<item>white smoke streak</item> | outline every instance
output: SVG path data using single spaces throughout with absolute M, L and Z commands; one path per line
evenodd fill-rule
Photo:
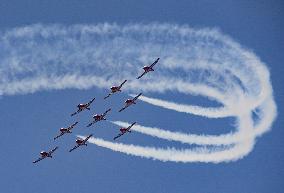
M 230 110 L 223 107 L 214 108 L 206 107 L 202 107 L 189 105 L 185 105 L 167 101 L 159 99 L 152 98 L 144 96 L 140 96 L 139 99 L 150 104 L 161 107 L 165 108 L 179 112 L 182 112 L 197 115 L 206 117 L 211 118 L 219 118 L 231 116 L 235 116 L 229 111 Z M 131 94 L 132 97 L 136 96 Z
M 248 154 L 253 148 L 256 138 L 269 130 L 276 116 L 276 107 L 273 97 L 273 92 L 268 71 L 266 67 L 254 53 L 244 48 L 229 37 L 214 29 L 193 29 L 189 27 L 169 24 L 134 24 L 122 26 L 107 23 L 96 25 L 76 25 L 72 26 L 52 25 L 35 25 L 12 29 L 0 33 L 0 95 L 10 95 L 32 93 L 41 90 L 64 89 L 69 88 L 88 89 L 92 87 L 105 88 L 126 79 L 130 80 L 123 89 L 130 92 L 159 93 L 170 91 L 206 97 L 219 103 L 221 107 L 203 107 L 167 101 L 150 97 L 142 96 L 139 99 L 153 105 L 179 112 L 212 118 L 235 117 L 238 123 L 234 132 L 217 136 L 188 134 L 177 132 L 172 132 L 158 128 L 146 127 L 138 125 L 132 128 L 138 132 L 163 139 L 178 141 L 182 143 L 196 144 L 203 147 L 196 149 L 167 149 L 114 143 L 94 138 L 90 139 L 90 142 L 110 149 L 128 154 L 166 161 L 195 162 L 217 162 L 237 160 Z M 158 57 L 161 58 L 156 71 L 147 75 L 140 80 L 133 80 L 141 71 L 141 66 L 149 63 Z M 252 116 L 253 111 L 257 113 L 258 117 L 255 121 Z M 125 122 L 114 122 L 121 126 L 125 126 Z
M 253 141 L 247 141 L 228 149 L 223 149 L 222 151 L 218 151 L 213 148 L 210 149 L 206 148 L 183 149 L 168 148 L 164 149 L 165 148 L 148 147 L 140 146 L 136 145 L 119 143 L 115 143 L 98 138 L 91 137 L 88 141 L 101 147 L 107 148 L 115 151 L 125 153 L 129 155 L 133 155 L 138 156 L 145 158 L 151 158 L 155 160 L 165 161 L 184 162 L 184 163 L 189 162 L 210 162 L 217 163 L 227 161 L 232 161 L 241 158 L 246 155 L 252 150 L 253 146 Z
M 142 126 L 136 123 L 131 129 L 132 130 L 146 135 L 150 135 L 150 136 L 168 140 L 171 141 L 175 141 L 187 144 L 209 145 L 230 145 L 238 142 L 241 140 L 241 136 L 237 136 L 236 134 L 227 134 L 214 136 L 206 135 L 188 134 L 180 132 L 176 132 L 168 131 L 163 129 L 152 127 L 148 127 Z M 126 127 L 130 125 L 131 123 L 124 122 L 120 121 L 113 121 L 112 123 L 117 125 L 121 127 Z M 247 136 L 248 140 L 249 139 L 255 136 Z

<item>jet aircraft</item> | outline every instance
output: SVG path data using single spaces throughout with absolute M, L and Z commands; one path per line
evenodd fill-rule
M 120 112 L 127 108 L 128 107 L 133 104 L 137 104 L 136 103 L 135 101 L 139 98 L 138 97 L 142 95 L 142 93 L 139 94 L 135 97 L 132 99 L 127 99 L 125 102 L 125 106 L 121 109 L 118 111 Z
M 132 126 L 136 124 L 136 122 L 133 123 L 129 126 L 126 128 L 122 128 L 124 127 L 120 128 L 120 132 L 122 133 L 120 133 L 115 137 L 112 139 L 115 140 L 120 137 L 126 133 L 129 133 L 127 132 L 131 133 L 130 129 L 131 129 Z
M 42 151 L 40 153 L 41 157 L 34 161 L 32 162 L 35 163 L 36 163 L 48 157 L 51 158 L 52 158 L 52 154 L 59 148 L 57 147 L 55 147 L 55 148 L 49 151 L 50 152 Z
M 89 127 L 95 123 L 102 120 L 106 120 L 105 116 L 106 116 L 109 111 L 111 111 L 111 109 L 106 110 L 103 114 L 98 115 L 100 114 L 95 114 L 93 117 L 94 120 L 90 123 L 86 126 Z
M 71 116 L 77 115 L 76 114 L 81 112 L 82 111 L 86 109 L 89 110 L 91 109 L 89 107 L 91 104 L 95 99 L 94 97 L 92 100 L 87 103 L 83 104 L 79 104 L 77 105 L 78 109 L 77 111 L 71 114 Z
M 71 131 L 74 127 L 75 126 L 79 123 L 77 122 L 75 122 L 75 123 L 66 128 L 60 128 L 60 134 L 55 137 L 54 136 L 54 140 L 55 140 L 60 137 L 67 133 L 72 133 L 72 131 Z
M 121 89 L 123 85 L 128 81 L 126 80 L 125 80 L 118 86 L 113 86 L 109 89 L 111 89 L 111 92 L 105 97 L 103 98 L 105 99 L 109 97 L 113 94 L 117 92 L 121 92 Z
M 79 147 L 83 145 L 87 146 L 86 142 L 87 142 L 90 137 L 92 137 L 92 134 L 90 134 L 90 135 L 85 138 L 86 139 L 83 139 L 79 138 L 81 139 L 76 139 L 76 144 L 78 145 L 76 145 L 71 149 L 68 151 L 71 152 Z
M 157 64 L 160 58 L 157 58 L 155 62 L 154 62 L 149 66 L 144 66 L 143 68 L 144 72 L 139 76 L 136 78 L 139 79 L 149 72 L 154 71 L 153 67 Z

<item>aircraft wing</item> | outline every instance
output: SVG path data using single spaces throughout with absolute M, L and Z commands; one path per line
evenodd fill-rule
M 88 106 L 96 99 L 94 97 L 92 100 L 87 103 L 87 107 Z
M 135 98 L 133 98 L 134 101 L 138 99 L 138 96 L 139 98 L 142 94 L 143 93 L 139 93 Z
M 76 122 L 69 127 L 69 129 L 71 129 L 78 124 L 78 121 Z
M 75 122 L 75 123 L 68 127 L 68 130 L 71 131 L 78 123 L 78 121 Z
M 96 120 L 94 121 L 93 121 L 86 126 L 89 127 L 96 123 L 97 122 L 99 121 Z
M 49 150 L 49 154 L 51 154 L 55 152 L 58 148 L 58 146 L 56 147 L 50 151 Z
M 127 81 L 128 80 L 124 80 L 119 87 L 121 88 Z
M 41 157 L 36 160 L 32 162 L 35 163 L 36 163 L 46 158 L 47 157 Z
M 77 111 L 71 114 L 71 116 L 73 116 L 82 111 L 82 109 L 78 109 Z
M 54 140 L 55 140 L 65 134 L 62 132 L 60 134 L 55 137 L 54 136 Z
M 141 75 L 136 78 L 137 79 L 139 79 L 144 76 L 147 72 L 145 70 Z
M 119 134 L 115 137 L 112 139 L 115 140 L 123 135 L 125 133 L 121 133 Z
M 103 117 L 107 115 L 106 114 L 110 111 L 111 111 L 111 108 L 109 109 L 103 113 Z
M 72 116 L 76 115 L 79 111 L 79 110 L 75 112 L 70 115 Z
M 128 132 L 130 130 L 132 126 L 136 124 L 136 122 L 132 123 L 127 129 Z
M 90 135 L 86 137 L 83 141 L 83 143 L 87 142 L 89 138 L 93 136 L 91 133 Z
M 122 108 L 118 111 L 121 112 L 127 108 L 129 106 L 126 106 Z
M 112 94 L 113 93 L 109 93 L 106 97 L 103 98 L 105 99 L 111 96 Z
M 71 149 L 68 151 L 71 152 L 79 147 L 81 145 L 77 145 L 75 146 Z
M 160 58 L 157 58 L 155 62 L 150 65 L 150 68 L 153 68 L 158 62 Z

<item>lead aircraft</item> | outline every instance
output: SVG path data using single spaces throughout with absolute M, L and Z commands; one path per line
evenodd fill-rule
M 36 163 L 48 157 L 51 158 L 52 158 L 52 154 L 59 148 L 57 147 L 55 147 L 55 148 L 47 152 L 45 151 L 41 151 L 40 153 L 41 157 L 34 161 L 32 162 L 35 163 Z
M 87 146 L 86 142 L 87 142 L 89 138 L 93 136 L 91 133 L 89 136 L 88 136 L 84 139 L 78 138 L 80 139 L 76 139 L 76 144 L 78 145 L 76 145 L 71 149 L 68 151 L 71 152 L 79 147 L 83 145 Z
M 54 140 L 55 140 L 60 137 L 67 133 L 72 133 L 72 131 L 71 131 L 74 127 L 75 126 L 79 123 L 77 122 L 75 122 L 75 123 L 66 128 L 60 128 L 60 134 L 55 137 L 54 136 Z
M 91 104 L 95 99 L 94 97 L 92 100 L 87 103 L 83 104 L 79 104 L 77 105 L 78 109 L 77 111 L 71 114 L 71 116 L 73 116 L 77 114 L 86 109 L 89 110 L 91 109 L 89 107 Z
M 130 129 L 131 129 L 132 126 L 136 124 L 136 122 L 133 123 L 129 126 L 126 128 L 122 128 L 124 127 L 120 128 L 120 132 L 122 133 L 120 133 L 115 137 L 112 139 L 115 140 L 120 137 L 126 133 L 129 133 L 127 132 L 131 133 Z
M 125 106 L 121 109 L 118 111 L 120 112 L 127 108 L 128 107 L 133 104 L 136 104 L 136 102 L 135 102 L 138 98 L 139 97 L 143 94 L 141 93 L 139 94 L 135 97 L 132 99 L 127 99 L 125 102 Z
M 123 85 L 128 81 L 126 80 L 125 80 L 118 86 L 113 86 L 109 89 L 111 89 L 111 92 L 105 97 L 103 98 L 105 99 L 109 97 L 113 94 L 117 92 L 121 92 L 121 89 Z
M 149 72 L 154 71 L 153 67 L 157 64 L 160 58 L 158 58 L 149 66 L 144 66 L 143 68 L 144 72 L 139 76 L 136 78 L 139 79 Z
M 104 113 L 99 115 L 100 114 L 95 114 L 93 117 L 94 120 L 90 123 L 86 126 L 89 127 L 95 123 L 102 120 L 106 120 L 105 116 L 106 116 L 109 111 L 111 111 L 111 107 L 110 109 L 106 110 Z

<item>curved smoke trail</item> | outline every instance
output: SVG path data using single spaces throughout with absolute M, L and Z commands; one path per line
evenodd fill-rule
M 60 25 L 35 25 L 12 29 L 0 33 L 0 95 L 11 95 L 35 92 L 41 90 L 73 88 L 86 89 L 93 87 L 105 88 L 124 79 L 133 79 L 133 76 L 139 74 L 141 65 L 148 63 L 160 56 L 159 70 L 155 71 L 155 76 L 149 76 L 143 77 L 143 84 L 137 80 L 129 81 L 126 88 L 130 92 L 144 91 L 142 93 L 175 91 L 180 93 L 204 96 L 221 104 L 221 107 L 203 107 L 177 103 L 148 97 L 141 97 L 140 99 L 153 105 L 179 112 L 187 113 L 212 118 L 235 117 L 238 123 L 235 132 L 219 136 L 199 135 L 171 132 L 158 128 L 135 126 L 134 130 L 141 133 L 168 140 L 173 140 L 185 143 L 196 144 L 203 147 L 190 149 L 167 149 L 108 142 L 102 139 L 92 138 L 90 142 L 110 149 L 128 154 L 166 161 L 189 162 L 217 162 L 237 160 L 248 154 L 253 148 L 256 138 L 269 130 L 276 116 L 276 107 L 273 97 L 273 93 L 268 70 L 263 62 L 251 51 L 244 48 L 229 37 L 214 29 L 193 29 L 187 26 L 157 23 L 148 25 L 136 24 L 121 26 L 113 24 L 64 26 Z M 254 111 L 258 116 L 256 120 L 251 116 Z M 121 122 L 114 122 L 122 127 L 125 123 Z

